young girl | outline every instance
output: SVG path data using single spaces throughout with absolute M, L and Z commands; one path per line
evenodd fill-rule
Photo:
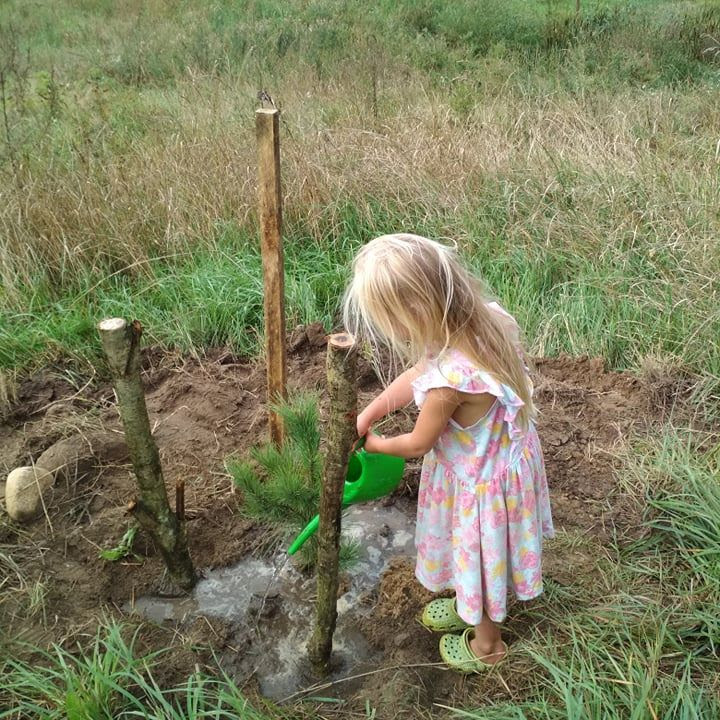
M 358 416 L 357 429 L 367 450 L 410 458 L 425 454 L 418 497 L 416 578 L 430 591 L 454 590 L 456 597 L 433 600 L 424 610 L 421 622 L 433 630 L 449 632 L 439 639 L 442 661 L 461 672 L 478 672 L 502 660 L 508 651 L 497 625 L 505 619 L 508 585 L 522 601 L 542 593 L 541 562 L 542 537 L 553 534 L 543 457 L 533 419 L 532 386 L 522 357 L 517 324 L 497 303 L 488 301 L 479 282 L 461 265 L 451 248 L 411 233 L 380 236 L 366 245 L 356 257 L 344 307 L 346 326 L 358 336 L 389 347 L 393 355 L 410 365 Z M 368 433 L 376 421 L 414 399 L 420 410 L 413 432 L 389 438 Z

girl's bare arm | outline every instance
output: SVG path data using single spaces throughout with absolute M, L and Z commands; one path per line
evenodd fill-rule
M 410 403 L 413 397 L 413 391 L 411 385 L 412 381 L 418 377 L 420 373 L 416 366 L 407 370 L 400 375 L 377 397 L 357 416 L 357 428 L 359 437 L 366 435 L 373 423 L 390 413 Z
M 365 449 L 371 452 L 380 452 L 407 458 L 418 457 L 428 452 L 436 443 L 438 439 L 447 426 L 450 419 L 457 408 L 463 401 L 462 393 L 450 388 L 437 388 L 429 391 L 412 432 L 389 438 L 379 437 L 372 434 L 367 435 Z

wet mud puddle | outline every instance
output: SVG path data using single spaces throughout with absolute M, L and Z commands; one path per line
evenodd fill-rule
M 283 550 L 271 558 L 247 557 L 234 566 L 210 571 L 198 584 L 189 598 L 171 599 L 146 596 L 136 599 L 134 605 L 126 608 L 157 622 L 186 620 L 196 616 L 221 618 L 229 622 L 234 629 L 232 644 L 238 651 L 223 658 L 223 665 L 240 679 L 256 678 L 262 695 L 278 701 L 312 683 L 305 647 L 313 627 L 315 579 L 298 571 Z M 336 677 L 345 676 L 372 659 L 373 651 L 357 627 L 357 620 L 371 608 L 364 600 L 371 597 L 391 557 L 414 554 L 414 513 L 398 504 L 386 507 L 378 503 L 351 506 L 343 515 L 343 538 L 358 541 L 360 558 L 344 574 L 343 593 L 338 600 L 338 618 L 334 641 L 333 663 Z

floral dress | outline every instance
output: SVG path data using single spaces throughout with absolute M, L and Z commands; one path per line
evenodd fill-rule
M 480 623 L 484 611 L 494 622 L 501 622 L 506 617 L 508 586 L 520 600 L 532 599 L 542 592 L 541 560 L 542 538 L 554 536 L 542 451 L 534 423 L 526 431 L 518 422 L 517 413 L 524 403 L 514 391 L 480 368 L 458 351 L 447 351 L 438 359 L 428 361 L 424 373 L 412 383 L 416 405 L 422 406 L 428 390 L 447 386 L 465 393 L 489 393 L 497 398 L 486 415 L 469 427 L 463 427 L 451 419 L 432 450 L 425 456 L 420 482 L 416 536 L 417 555 L 416 576 L 425 587 L 434 592 L 452 588 L 456 591 L 458 615 L 472 625 Z

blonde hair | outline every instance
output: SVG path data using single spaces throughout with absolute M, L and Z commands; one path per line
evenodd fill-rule
M 450 247 L 418 235 L 399 233 L 375 238 L 360 250 L 353 263 L 353 277 L 344 297 L 344 320 L 346 328 L 360 338 L 366 338 L 374 348 L 385 344 L 390 350 L 394 361 L 413 365 L 429 355 L 440 355 L 449 348 L 458 350 L 501 382 L 512 388 L 525 404 L 518 415 L 525 428 L 535 413 L 531 388 L 524 364 L 518 353 L 519 340 L 517 327 L 509 317 L 489 307 L 489 299 L 481 282 L 466 269 Z

